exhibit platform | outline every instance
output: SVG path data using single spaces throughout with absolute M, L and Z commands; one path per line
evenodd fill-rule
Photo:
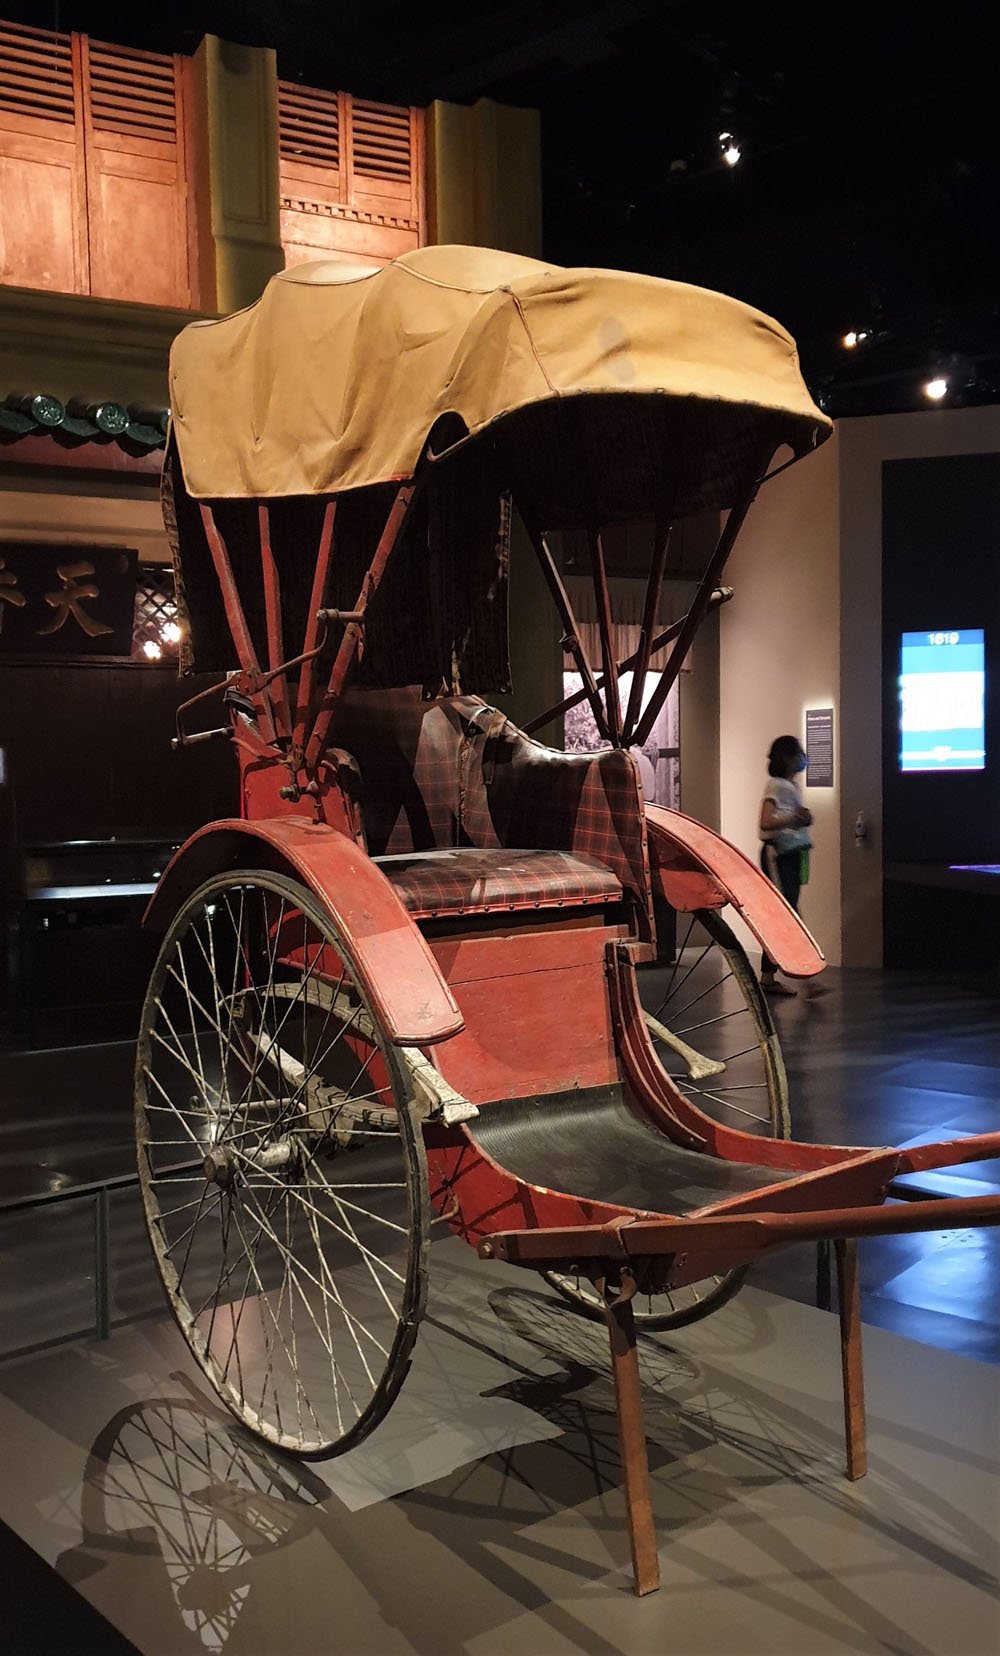
M 146 1656 L 225 1651 L 230 1656 L 450 1656 L 644 1656 L 842 1656 L 995 1656 L 1000 1646 L 1000 1386 L 997 1368 L 914 1343 L 877 1328 L 865 1328 L 870 1473 L 856 1485 L 845 1480 L 837 1318 L 752 1288 L 700 1325 L 641 1340 L 641 1359 L 663 1588 L 643 1601 L 633 1597 L 606 1336 L 518 1270 L 481 1263 L 456 1239 L 433 1245 L 430 1304 L 407 1385 L 379 1431 L 350 1454 L 325 1463 L 291 1463 L 246 1436 L 216 1402 L 170 1321 L 151 1319 L 116 1331 L 108 1342 L 65 1345 L 0 1366 L 0 1438 L 5 1446 L 0 1518 L 85 1601 L 73 1656 L 90 1656 L 95 1615 Z

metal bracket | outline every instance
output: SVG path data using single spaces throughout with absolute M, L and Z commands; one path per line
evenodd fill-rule
M 474 1119 L 479 1115 L 479 1109 L 453 1088 L 417 1047 L 408 1046 L 400 1049 L 401 1055 L 407 1066 L 415 1090 L 417 1107 L 422 1119 L 441 1119 L 449 1126 Z

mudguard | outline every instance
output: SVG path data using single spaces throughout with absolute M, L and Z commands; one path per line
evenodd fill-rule
M 386 1038 L 394 1044 L 424 1046 L 443 1040 L 463 1029 L 465 1022 L 427 943 L 384 875 L 354 840 L 327 825 L 287 816 L 265 820 L 221 820 L 198 831 L 180 848 L 164 872 L 144 917 L 144 924 L 165 928 L 187 896 L 213 874 L 240 868 L 262 868 L 292 873 L 317 896 L 342 931 Z
M 654 882 L 668 902 L 682 913 L 701 908 L 719 908 L 730 902 L 766 952 L 786 975 L 805 978 L 819 973 L 826 964 L 822 951 L 793 909 L 760 868 L 734 846 L 706 826 L 681 813 L 647 804 L 645 808 L 651 866 Z

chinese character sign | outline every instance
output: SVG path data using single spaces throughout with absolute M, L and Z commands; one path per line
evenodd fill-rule
M 136 550 L 90 546 L 0 542 L 0 657 L 38 657 L 72 659 L 91 656 L 127 657 L 131 654 L 138 557 Z

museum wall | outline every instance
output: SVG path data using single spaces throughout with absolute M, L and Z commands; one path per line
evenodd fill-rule
M 881 714 L 883 690 L 882 629 L 883 466 L 887 461 L 1000 452 L 1000 409 L 986 407 L 847 419 L 839 423 L 841 482 L 841 627 L 843 744 L 841 849 L 842 865 L 844 960 L 853 965 L 880 965 L 883 958 L 882 800 L 883 756 Z M 867 849 L 855 851 L 854 821 L 861 810 L 872 825 Z M 957 578 L 962 565 L 962 547 L 953 545 L 948 556 Z
M 996 860 L 1000 846 L 1000 762 L 993 750 L 1000 721 L 1000 580 L 996 538 L 1000 523 L 1000 453 L 914 458 L 889 461 L 883 466 L 883 834 L 885 863 L 952 863 Z M 936 637 L 971 628 L 984 630 L 987 734 L 985 768 L 901 773 L 899 763 L 897 674 L 901 633 L 914 631 Z M 948 647 L 939 645 L 936 660 Z
M 805 798 L 815 817 L 811 878 L 801 900 L 802 915 L 832 964 L 841 961 L 841 888 L 839 842 L 840 668 L 838 650 L 839 581 L 838 558 L 838 458 L 836 434 L 820 450 L 764 486 L 747 519 L 724 578 L 734 589 L 734 599 L 720 612 L 720 780 L 722 833 L 756 861 L 759 852 L 758 819 L 769 745 L 777 735 L 789 733 L 805 738 L 805 709 L 834 709 L 834 786 L 805 788 Z
M 806 790 L 807 801 L 817 815 L 812 880 L 803 898 L 803 914 L 832 961 L 854 966 L 877 966 L 883 963 L 883 860 L 893 852 L 883 838 L 883 712 L 887 683 L 896 670 L 883 662 L 883 466 L 888 462 L 1000 453 L 1000 409 L 976 408 L 845 419 L 822 450 L 766 485 L 749 516 L 726 575 L 737 595 L 720 617 L 720 766 L 723 832 L 753 856 L 757 850 L 756 822 L 767 743 L 783 730 L 803 734 L 805 707 L 834 708 L 835 788 Z M 949 541 L 946 569 L 949 587 L 959 604 L 968 549 L 959 530 Z M 937 841 L 927 837 L 922 849 L 906 841 L 907 858 L 935 857 Z M 984 578 L 1000 589 L 991 552 Z M 980 503 L 971 510 L 980 525 L 989 508 Z M 854 829 L 860 812 L 867 834 L 859 842 Z

